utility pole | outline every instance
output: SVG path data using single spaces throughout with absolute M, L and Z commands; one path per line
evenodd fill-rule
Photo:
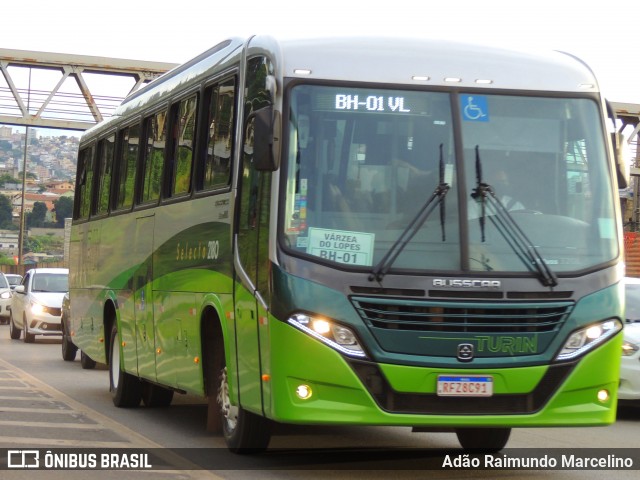
M 29 126 L 26 126 L 25 135 L 25 139 L 23 161 L 22 193 L 21 197 L 21 212 L 20 221 L 19 238 L 18 261 L 18 265 L 23 264 L 23 255 L 25 236 L 25 202 L 26 184 L 27 162 L 27 155 L 29 136 Z

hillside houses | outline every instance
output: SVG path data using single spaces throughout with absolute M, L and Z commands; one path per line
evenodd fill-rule
M 0 193 L 10 199 L 14 223 L 19 224 L 22 212 L 23 194 L 22 180 L 25 142 L 27 143 L 27 179 L 24 191 L 24 214 L 30 213 L 35 203 L 40 202 L 45 204 L 49 213 L 44 221 L 49 222 L 55 221 L 54 202 L 62 196 L 69 196 L 73 199 L 75 170 L 78 145 L 78 138 L 71 136 L 45 136 L 42 132 L 47 130 L 31 129 L 27 139 L 24 132 L 10 126 L 0 126 L 0 176 L 4 177 L 4 182 L 0 182 Z
M 35 203 L 40 202 L 45 204 L 49 213 L 45 221 L 51 222 L 55 221 L 54 208 L 54 202 L 63 196 L 69 197 L 73 199 L 74 191 L 74 187 L 72 183 L 65 181 L 61 182 L 53 182 L 43 185 L 32 183 L 28 183 L 25 189 L 25 203 L 24 201 L 25 214 L 31 212 Z M 0 194 L 3 194 L 11 199 L 14 221 L 19 221 L 21 213 L 22 203 L 22 189 L 20 185 L 12 184 L 5 184 L 4 188 L 0 187 Z

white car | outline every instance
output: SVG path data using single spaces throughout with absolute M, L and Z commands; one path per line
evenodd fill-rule
M 61 310 L 63 297 L 68 290 L 68 268 L 36 268 L 28 271 L 20 284 L 15 288 L 11 302 L 10 335 L 11 339 L 19 339 L 23 329 L 24 331 L 24 343 L 32 343 L 35 339 L 35 335 L 61 335 Z
M 12 293 L 9 283 L 4 273 L 0 272 L 0 323 L 4 324 L 9 323 L 10 313 L 10 308 Z
M 13 290 L 14 290 L 16 286 L 20 284 L 21 283 L 23 278 L 22 276 L 18 274 L 14 274 L 6 273 L 5 276 L 8 281 L 12 291 Z
M 623 332 L 624 337 L 621 366 L 620 379 L 620 384 L 618 394 L 618 399 L 622 402 L 627 402 L 631 401 L 640 402 L 640 278 L 634 278 L 626 277 L 625 282 L 626 310 L 626 321 Z

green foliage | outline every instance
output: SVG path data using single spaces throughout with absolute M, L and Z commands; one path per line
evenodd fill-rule
M 12 214 L 12 207 L 10 199 L 4 195 L 0 195 L 0 228 L 5 229 L 13 229 Z
M 45 226 L 46 217 L 48 210 L 44 202 L 34 202 L 33 208 L 31 212 L 27 213 L 26 220 L 27 228 L 40 227 Z
M 11 175 L 7 174 L 3 174 L 1 175 L 0 176 L 0 185 L 2 185 L 8 183 L 20 184 L 22 182 Z
M 51 234 L 46 235 L 34 236 L 29 237 L 32 239 L 40 246 L 40 252 L 50 253 L 59 252 L 64 250 L 64 237 L 58 236 Z
M 33 252 L 37 253 L 42 251 L 42 247 L 40 242 L 37 237 L 28 237 L 23 239 L 23 254 L 30 253 L 28 252 Z
M 53 202 L 54 206 L 54 210 L 56 219 L 56 226 L 62 228 L 64 227 L 65 218 L 69 218 L 72 216 L 73 208 L 73 199 L 68 197 L 64 197 L 64 196 Z

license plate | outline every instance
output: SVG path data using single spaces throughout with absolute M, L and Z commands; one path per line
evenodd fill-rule
M 455 396 L 478 397 L 485 397 L 492 396 L 493 392 L 493 378 L 490 376 L 438 376 L 437 385 L 437 392 L 438 396 Z

